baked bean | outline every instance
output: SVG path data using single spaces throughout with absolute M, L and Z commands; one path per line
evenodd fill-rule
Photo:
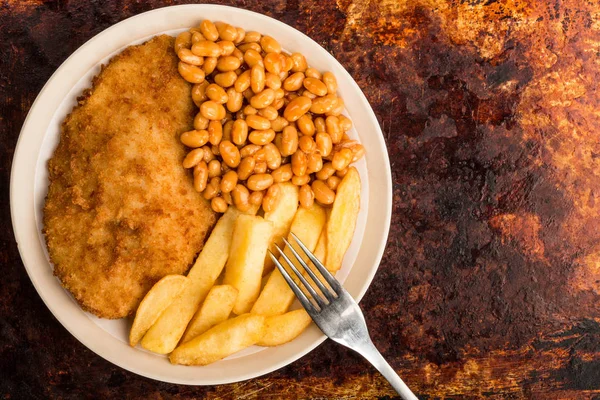
M 275 93 L 273 89 L 267 88 L 262 91 L 256 94 L 250 99 L 250 103 L 254 108 L 259 109 L 264 108 L 268 106 L 274 101 L 275 97 Z
M 236 48 L 234 43 L 231 41 L 223 40 L 219 42 L 217 42 L 217 44 L 221 49 L 221 56 L 230 56 Z
M 223 134 L 221 140 L 229 140 L 231 141 L 232 134 L 232 130 L 234 122 L 233 120 L 228 120 L 223 126 Z
M 277 88 L 279 89 L 274 89 L 275 93 L 275 98 L 276 100 L 283 99 L 285 95 L 285 91 L 281 88 Z
M 316 145 L 313 139 L 309 136 L 301 136 L 298 143 L 301 150 L 306 153 L 308 154 L 314 152 L 316 149 Z
M 228 205 L 233 205 L 233 199 L 231 195 L 231 191 L 230 193 L 224 193 L 222 194 L 222 198 L 225 200 Z
M 313 205 L 314 201 L 314 194 L 312 190 L 309 185 L 305 184 L 300 187 L 298 195 L 299 201 L 302 207 L 307 208 L 311 207 Z
M 254 154 L 254 157 L 257 162 L 261 162 L 265 161 L 266 162 L 267 155 L 265 150 L 263 145 L 263 147 Z
M 240 50 L 236 48 L 232 53 L 232 56 L 237 57 L 240 62 L 240 64 L 244 62 L 244 59 L 243 54 Z M 238 74 L 242 71 L 238 71 L 237 74 Z
M 231 192 L 235 187 L 237 185 L 238 179 L 238 175 L 235 171 L 231 170 L 224 174 L 221 180 L 220 188 L 223 193 Z
M 239 151 L 233 143 L 229 141 L 222 141 L 219 145 L 219 151 L 221 156 L 223 160 L 226 165 L 232 168 L 236 168 L 239 164 L 241 159 Z
M 257 51 L 259 54 L 262 50 L 262 49 L 258 43 L 243 43 L 245 44 L 238 45 L 237 48 L 245 54 L 245 52 L 251 49 Z
M 314 122 L 317 134 L 319 132 L 326 132 L 326 128 L 325 119 L 321 117 L 318 117 L 314 119 Z
M 289 92 L 298 91 L 302 86 L 305 75 L 301 72 L 296 72 L 284 80 L 283 85 L 283 89 Z
M 261 174 L 266 173 L 268 167 L 265 161 L 261 161 L 263 162 L 256 162 L 254 172 L 256 174 Z
M 240 92 L 236 91 L 234 87 L 231 87 L 226 91 L 228 99 L 226 105 L 227 109 L 231 112 L 236 112 L 240 110 L 243 105 L 243 96 Z
M 275 108 L 271 106 L 268 106 L 264 108 L 259 110 L 258 111 L 258 115 L 263 117 L 270 121 L 274 121 L 278 116 L 278 112 Z M 270 127 L 271 123 L 269 126 Z
M 238 76 L 237 75 L 234 71 L 230 71 L 226 72 L 220 73 L 214 76 L 214 79 L 215 83 L 224 88 L 227 88 L 234 85 L 235 81 L 236 81 Z
M 278 116 L 278 117 L 271 121 L 271 127 L 275 132 L 279 132 L 283 131 L 283 129 L 289 125 L 289 122 L 284 118 L 280 116 Z
M 333 108 L 330 111 L 325 114 L 329 116 L 339 116 L 344 111 L 345 105 L 343 99 L 339 97 L 336 97 L 336 101 Z
M 204 155 L 204 149 L 200 148 L 198 148 L 189 152 L 184 159 L 183 163 L 183 167 L 187 169 L 188 168 L 192 168 L 198 164 L 199 162 L 203 161 Z
M 203 197 L 207 200 L 210 200 L 219 195 L 220 191 L 221 190 L 210 183 L 208 183 L 205 189 L 202 193 Z
M 273 74 L 275 73 L 267 72 L 265 78 L 265 82 L 266 86 L 276 91 L 281 88 L 282 84 L 282 82 L 278 76 L 279 75 Z M 283 91 L 282 93 L 282 98 L 283 96 Z
M 295 175 L 293 176 L 291 180 L 292 184 L 296 185 L 297 186 L 302 186 L 309 183 L 310 181 L 310 175 L 306 174 L 301 176 Z
M 264 66 L 263 58 L 262 57 L 260 53 L 260 51 L 257 51 L 253 49 L 248 49 L 244 54 L 244 60 L 247 65 L 251 68 L 255 66 L 255 65 L 259 65 Z
M 220 104 L 210 100 L 201 104 L 200 111 L 203 116 L 209 120 L 220 120 L 224 118 L 226 113 L 225 108 Z
M 337 81 L 337 80 L 334 74 L 328 71 L 328 72 L 323 73 L 322 80 L 325 85 L 326 85 L 328 94 L 335 94 L 337 91 L 338 86 Z
M 221 104 L 225 104 L 228 100 L 227 94 L 223 88 L 218 85 L 213 83 L 207 86 L 205 90 L 205 93 L 208 98 L 216 103 Z
M 306 89 L 312 93 L 317 96 L 324 96 L 327 94 L 328 90 L 326 85 L 320 80 L 315 78 L 308 77 L 303 80 L 303 85 Z
M 273 177 L 269 174 L 257 174 L 250 176 L 247 180 L 246 184 L 249 189 L 255 191 L 260 191 L 265 190 L 270 187 L 273 183 Z
M 227 211 L 228 205 L 228 204 L 224 198 L 220 197 L 214 197 L 211 201 L 211 207 L 214 212 L 220 213 L 224 213 Z
M 314 194 L 316 200 L 325 205 L 332 204 L 335 198 L 335 194 L 322 180 L 317 180 L 312 183 L 311 187 Z
M 220 121 L 212 120 L 214 121 L 210 121 L 208 128 L 208 141 L 213 145 L 218 145 L 220 142 L 223 136 L 223 126 Z
M 269 129 L 271 126 L 271 122 L 266 118 L 259 115 L 248 115 L 246 119 L 246 122 L 250 128 L 257 130 L 262 130 Z
M 320 80 L 322 77 L 321 73 L 317 70 L 314 68 L 307 68 L 304 72 L 307 78 L 314 78 Z
M 335 191 L 339 185 L 339 184 L 341 181 L 342 180 L 338 177 L 334 175 L 334 176 L 329 177 L 326 182 L 327 186 L 332 190 Z
M 237 145 L 242 145 L 246 142 L 248 135 L 248 125 L 246 121 L 238 119 L 233 122 L 231 137 L 232 141 Z
M 345 132 L 342 136 L 342 141 L 349 140 L 351 139 L 349 137 Z
M 217 65 L 217 69 L 220 71 L 225 72 L 230 71 L 234 71 L 240 67 L 241 63 L 241 61 L 236 57 L 232 55 L 227 55 L 229 56 L 223 56 L 219 57 Z M 236 77 L 237 79 L 237 75 L 236 73 Z
M 303 96 L 310 98 L 312 100 L 316 99 L 318 96 L 314 94 L 308 90 L 305 89 L 301 94 Z
M 264 66 L 267 71 L 273 74 L 279 75 L 282 71 L 281 58 L 280 60 L 279 54 L 275 53 L 268 53 L 264 58 Z
M 265 160 L 269 169 L 274 170 L 280 167 L 282 162 L 282 158 L 279 149 L 273 143 L 269 143 L 264 146 L 262 150 L 265 154 Z
M 275 184 L 270 186 L 263 198 L 262 207 L 265 212 L 270 212 L 278 202 L 281 193 L 281 189 L 279 185 Z
M 198 31 L 193 32 L 193 34 L 190 30 L 190 33 L 192 33 L 191 41 L 192 45 L 200 41 L 203 41 L 207 39 Z
M 188 31 L 180 33 L 177 37 L 176 36 L 174 47 L 175 52 L 178 54 L 181 49 L 188 49 L 191 47 L 192 43 L 192 35 L 193 34 Z
M 289 75 L 289 72 L 287 71 L 282 71 L 278 76 L 279 78 L 282 82 L 286 80 L 284 79 L 287 79 Z
M 215 156 L 219 156 L 220 154 L 219 146 L 211 145 L 210 149 L 211 153 Z M 223 169 L 223 165 L 222 163 L 222 167 Z
M 234 42 L 235 43 L 237 44 L 242 43 L 245 37 L 246 33 L 244 29 L 240 27 L 236 27 L 237 35 L 237 36 Z
M 323 165 L 323 166 L 321 170 L 316 173 L 317 180 L 318 179 L 323 180 L 323 181 L 327 180 L 330 176 L 334 175 L 336 172 L 335 167 L 334 169 L 331 163 L 332 162 L 328 162 Z
M 351 162 L 355 162 L 357 161 L 365 155 L 365 149 L 363 145 L 359 144 L 358 144 L 351 148 L 352 154 L 353 152 L 353 157 Z
M 260 44 L 263 50 L 267 53 L 280 53 L 281 51 L 281 45 L 273 38 L 271 36 L 265 35 L 260 38 Z
M 297 152 L 298 148 L 298 140 L 299 142 L 297 130 L 294 126 L 286 126 L 283 130 L 282 134 L 282 138 L 280 151 L 283 156 L 289 156 Z
M 253 155 L 262 148 L 261 146 L 253 144 L 249 144 L 245 146 L 240 150 L 241 157 L 245 158 Z
M 314 135 L 316 129 L 314 123 L 312 119 L 308 114 L 304 114 L 296 121 L 296 125 L 299 130 L 305 135 L 310 136 Z
M 206 75 L 208 75 L 212 73 L 216 68 L 218 62 L 218 58 L 216 57 L 205 57 L 204 60 L 204 64 L 203 62 L 202 68 Z
M 344 132 L 349 131 L 352 127 L 352 122 L 350 119 L 343 115 L 340 115 L 338 116 L 340 127 Z
M 185 48 L 181 48 L 177 53 L 178 56 L 181 61 L 187 64 L 198 66 L 202 65 L 204 60 L 204 58 L 200 56 L 198 56 L 192 53 L 190 49 Z
M 209 178 L 212 178 L 217 177 L 221 175 L 221 162 L 215 159 L 211 160 L 208 164 L 208 173 Z
M 353 156 L 351 149 L 344 148 L 334 154 L 331 162 L 334 169 L 338 170 L 342 170 L 348 166 L 352 162 Z
M 207 57 L 217 57 L 221 56 L 222 52 L 221 47 L 217 44 L 211 41 L 207 40 L 201 40 L 201 41 L 194 43 L 191 48 L 192 53 L 198 56 Z
M 206 88 L 208 87 L 210 83 L 208 81 L 204 80 L 203 82 L 193 85 L 191 93 L 193 102 L 199 107 L 204 101 L 208 99 L 205 92 Z
M 182 62 L 179 62 L 178 66 L 178 70 L 181 76 L 187 81 L 191 83 L 199 83 L 203 82 L 205 78 L 205 74 L 203 70 L 199 67 Z
M 308 68 L 306 59 L 305 58 L 301 53 L 294 53 L 290 56 L 293 62 L 293 66 L 291 69 L 292 72 L 305 72 Z
M 204 156 L 203 160 L 208 164 L 211 161 L 215 159 L 215 155 L 212 149 L 216 146 L 210 146 L 206 145 L 201 148 L 204 150 Z
M 322 132 L 318 132 L 315 137 L 316 148 L 322 157 L 327 157 L 331 153 L 333 145 L 331 138 L 328 133 Z
M 282 98 L 277 99 L 277 97 L 271 105 L 275 110 L 280 110 L 285 104 L 285 100 Z
M 235 82 L 234 87 L 237 92 L 241 93 L 250 88 L 251 80 L 251 70 L 247 70 L 238 76 Z
M 306 174 L 308 161 L 306 153 L 298 149 L 292 156 L 291 161 L 293 173 L 298 176 L 302 176 Z
M 252 143 L 258 145 L 265 145 L 268 143 L 272 142 L 275 136 L 275 132 L 271 129 L 267 129 L 265 130 L 255 130 L 251 132 L 248 136 L 248 140 Z
M 309 174 L 314 173 L 320 171 L 323 167 L 323 162 L 322 158 L 320 154 L 316 152 L 315 152 L 308 154 L 308 163 L 307 170 Z
M 186 132 L 181 134 L 180 139 L 181 142 L 188 147 L 192 148 L 196 148 L 204 146 L 208 141 L 209 135 L 206 130 L 194 130 Z
M 219 36 L 222 40 L 232 41 L 232 42 L 236 40 L 238 35 L 237 29 L 233 26 L 226 23 L 220 22 L 216 22 L 215 25 L 217 29 Z
M 254 157 L 253 156 L 249 156 L 242 159 L 238 167 L 238 178 L 241 180 L 245 180 L 254 172 L 255 164 L 256 166 L 256 161 Z
M 255 205 L 261 205 L 263 200 L 264 195 L 264 191 L 255 191 L 251 193 L 249 199 L 250 204 Z
M 249 198 L 249 191 L 245 186 L 241 184 L 237 184 L 231 193 L 233 200 L 234 204 L 239 210 L 243 212 L 248 211 L 250 207 Z
M 332 143 L 335 144 L 339 143 L 342 139 L 343 132 L 342 131 L 339 124 L 339 119 L 335 116 L 328 116 L 325 121 L 326 123 L 326 128 L 327 132 L 331 138 Z
M 253 93 L 259 93 L 263 91 L 265 86 L 265 71 L 263 66 L 256 64 L 251 69 L 251 86 Z
M 337 96 L 329 94 L 323 97 L 319 97 L 313 101 L 310 111 L 316 114 L 324 114 L 332 110 L 336 106 L 337 102 Z
M 207 165 L 204 161 L 200 161 L 194 168 L 193 174 L 194 178 L 193 182 L 194 188 L 197 192 L 201 192 L 205 190 L 207 184 L 208 178 L 208 170 Z
M 219 34 L 217 29 L 214 23 L 213 23 L 209 20 L 203 20 L 200 25 L 199 28 L 200 31 L 206 39 L 211 41 L 215 41 L 219 38 Z
M 272 171 L 271 175 L 273 176 L 274 182 L 278 183 L 283 182 L 289 181 L 292 178 L 293 174 L 292 168 L 291 164 L 285 164 L 276 169 Z
M 285 73 L 290 72 L 294 65 L 293 59 L 290 56 L 282 54 L 282 60 L 283 70 Z
M 288 121 L 293 122 L 299 119 L 303 115 L 310 110 L 312 104 L 312 100 L 304 96 L 300 96 L 293 99 L 286 107 L 284 111 L 283 115 Z
M 253 31 L 248 31 L 250 32 L 246 32 L 246 35 L 243 41 L 245 43 L 255 43 L 259 42 L 262 36 L 259 32 Z

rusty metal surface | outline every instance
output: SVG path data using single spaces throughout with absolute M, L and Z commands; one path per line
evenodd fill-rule
M 346 67 L 367 95 L 382 125 L 392 162 L 394 193 L 392 229 L 382 265 L 362 303 L 376 346 L 422 398 L 528 398 L 573 399 L 600 398 L 600 124 L 600 5 L 595 1 L 565 0 L 532 1 L 352 0 L 324 1 L 243 0 L 219 2 L 265 13 L 298 28 L 320 43 Z M 10 162 L 22 122 L 37 93 L 59 64 L 89 38 L 112 24 L 143 11 L 180 2 L 159 1 L 0 0 L 0 136 L 1 210 L 0 251 L 4 278 L 0 286 L 0 395 L 5 398 L 86 397 L 168 398 L 391 398 L 393 393 L 382 378 L 354 353 L 328 342 L 294 364 L 259 379 L 232 385 L 196 388 L 153 382 L 111 365 L 82 346 L 51 316 L 32 286 L 20 261 L 9 223 L 8 186 Z

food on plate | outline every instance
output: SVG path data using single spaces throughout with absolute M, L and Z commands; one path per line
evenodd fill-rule
M 261 282 L 264 263 L 273 230 L 273 223 L 258 216 L 240 215 L 235 222 L 229 256 L 226 267 L 223 283 L 231 285 L 239 291 L 232 311 L 238 315 L 249 312 L 260 293 Z
M 241 212 L 234 207 L 230 207 L 218 221 L 205 244 L 203 249 L 187 276 L 190 281 L 180 297 L 165 310 L 156 322 L 148 331 L 141 341 L 142 347 L 154 352 L 162 354 L 170 353 L 178 344 L 189 322 L 223 270 L 228 258 L 231 244 L 234 225 Z
M 236 300 L 238 293 L 237 289 L 230 285 L 215 285 L 208 293 L 202 305 L 191 320 L 181 341 L 183 344 L 203 333 L 212 327 L 228 319 Z
M 309 326 L 312 321 L 312 319 L 304 309 L 298 309 L 284 314 L 267 317 L 265 321 L 265 333 L 262 337 L 256 344 L 260 346 L 278 346 L 290 342 L 298 336 Z
M 135 346 L 141 339 L 147 331 L 156 321 L 162 313 L 180 294 L 188 283 L 189 279 L 182 275 L 167 275 L 157 282 L 144 297 L 138 308 L 130 331 L 129 342 L 131 346 Z
M 344 255 L 349 247 L 352 240 L 360 207 L 360 198 L 361 182 L 358 172 L 355 167 L 350 167 L 345 175 L 339 184 L 337 194 L 331 210 L 327 227 L 327 246 L 325 262 L 327 269 L 333 272 L 341 268 Z
M 223 322 L 210 329 L 206 332 L 176 348 L 170 355 L 170 361 L 175 364 L 194 365 L 206 365 L 224 358 L 232 354 L 257 343 L 264 335 L 265 331 L 265 316 L 249 314 L 244 314 Z
M 54 273 L 84 309 L 102 318 L 120 318 L 132 314 L 153 284 L 168 274 L 184 274 L 193 262 L 216 218 L 209 204 L 196 190 L 181 165 L 186 153 L 179 140 L 180 134 L 192 129 L 195 106 L 190 96 L 191 86 L 180 75 L 172 37 L 161 35 L 143 44 L 129 47 L 110 61 L 94 79 L 92 86 L 78 100 L 78 104 L 63 122 L 59 144 L 48 164 L 50 183 L 44 209 L 44 232 Z
M 343 114 L 345 102 L 337 94 L 338 85 L 334 74 L 309 67 L 305 57 L 299 53 L 286 54 L 275 38 L 255 32 L 248 32 L 225 23 L 204 20 L 200 26 L 180 34 L 175 41 L 175 50 L 180 57 L 179 70 L 183 78 L 194 85 L 191 96 L 198 109 L 193 129 L 181 135 L 181 142 L 190 149 L 182 166 L 193 169 L 194 187 L 210 202 L 214 212 L 223 213 L 231 203 L 243 211 L 252 200 L 268 213 L 279 193 L 268 190 L 276 183 L 289 182 L 299 188 L 298 201 L 303 208 L 309 208 L 315 200 L 324 205 L 332 205 L 341 178 L 351 164 L 364 156 L 365 149 L 358 141 L 350 139 L 346 133 L 352 128 L 352 121 Z
M 251 312 L 254 314 L 269 316 L 282 314 L 286 312 L 293 301 L 295 296 L 293 292 L 277 268 L 271 274 L 267 282 L 253 306 Z M 314 250 L 326 221 L 326 214 L 324 208 L 315 203 L 309 208 L 299 208 L 293 221 L 290 230 L 293 233 L 303 242 L 310 251 Z M 300 254 L 304 254 L 291 237 L 290 242 L 298 252 Z M 287 247 L 283 252 L 291 259 L 293 259 L 293 255 Z M 285 261 L 281 260 L 283 265 L 287 266 Z

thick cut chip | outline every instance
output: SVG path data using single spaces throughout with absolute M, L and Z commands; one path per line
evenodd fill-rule
M 176 348 L 170 355 L 170 361 L 175 364 L 194 365 L 206 365 L 224 358 L 243 349 L 255 344 L 264 336 L 265 330 L 265 317 L 263 316 L 248 314 L 244 314 L 235 318 L 227 320 L 209 330 L 197 337 Z
M 312 321 L 312 319 L 304 309 L 300 309 L 298 310 L 291 311 L 281 315 L 271 316 L 266 318 L 265 327 L 266 325 L 265 334 L 256 344 L 260 346 L 277 346 L 289 342 L 298 336 L 309 326 Z
M 182 339 L 182 344 L 198 336 L 214 326 L 228 319 L 236 300 L 238 292 L 232 285 L 217 285 L 212 288 L 207 295 L 202 305 L 191 321 Z
M 181 293 L 188 283 L 188 278 L 182 275 L 167 275 L 157 282 L 144 297 L 137 310 L 130 332 L 129 341 L 131 346 L 135 346 L 142 338 L 147 331 L 156 321 L 160 316 Z
M 284 246 L 283 238 L 287 236 L 292 222 L 298 208 L 298 195 L 299 191 L 297 186 L 287 182 L 277 184 L 280 188 L 280 194 L 277 202 L 270 212 L 265 212 L 264 216 L 265 220 L 273 222 L 273 233 L 269 249 L 276 254 L 277 253 L 275 245 Z M 263 273 L 265 274 L 269 272 L 273 269 L 274 265 L 268 254 L 265 260 L 264 269 Z
M 233 309 L 234 314 L 240 315 L 249 312 L 260 292 L 261 283 L 264 261 L 273 230 L 273 224 L 261 217 L 248 215 L 240 215 L 235 224 L 229 257 L 227 264 L 223 283 L 234 286 L 239 292 Z
M 271 274 L 257 301 L 254 305 L 251 312 L 257 314 L 268 316 L 284 314 L 286 312 L 294 299 L 294 294 L 277 268 Z M 295 234 L 306 246 L 310 251 L 314 250 L 325 224 L 326 218 L 326 214 L 324 209 L 315 202 L 310 208 L 299 208 L 290 228 L 290 232 Z M 290 242 L 300 255 L 302 251 L 297 245 L 293 239 L 289 238 Z M 293 260 L 294 258 L 290 250 L 287 247 L 284 251 L 289 258 Z M 286 262 L 280 259 L 283 265 L 287 267 Z
M 176 346 L 180 340 L 189 322 L 222 271 L 228 257 L 232 238 L 234 224 L 241 212 L 233 207 L 229 207 L 225 214 L 220 218 L 187 277 L 190 279 L 190 283 L 177 300 L 171 304 L 148 331 L 142 340 L 141 345 L 148 350 L 162 354 L 170 353 Z
M 357 170 L 353 167 L 351 167 L 338 186 L 336 195 L 327 225 L 327 247 L 325 264 L 330 271 L 336 271 L 341 268 L 344 255 L 349 247 L 353 237 L 360 208 L 360 203 L 361 181 Z

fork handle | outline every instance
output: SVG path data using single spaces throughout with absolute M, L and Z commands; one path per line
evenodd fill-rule
M 419 400 L 394 370 L 387 362 L 371 341 L 370 339 L 368 342 L 361 345 L 360 348 L 353 348 L 373 365 L 387 380 L 398 394 L 405 400 Z

